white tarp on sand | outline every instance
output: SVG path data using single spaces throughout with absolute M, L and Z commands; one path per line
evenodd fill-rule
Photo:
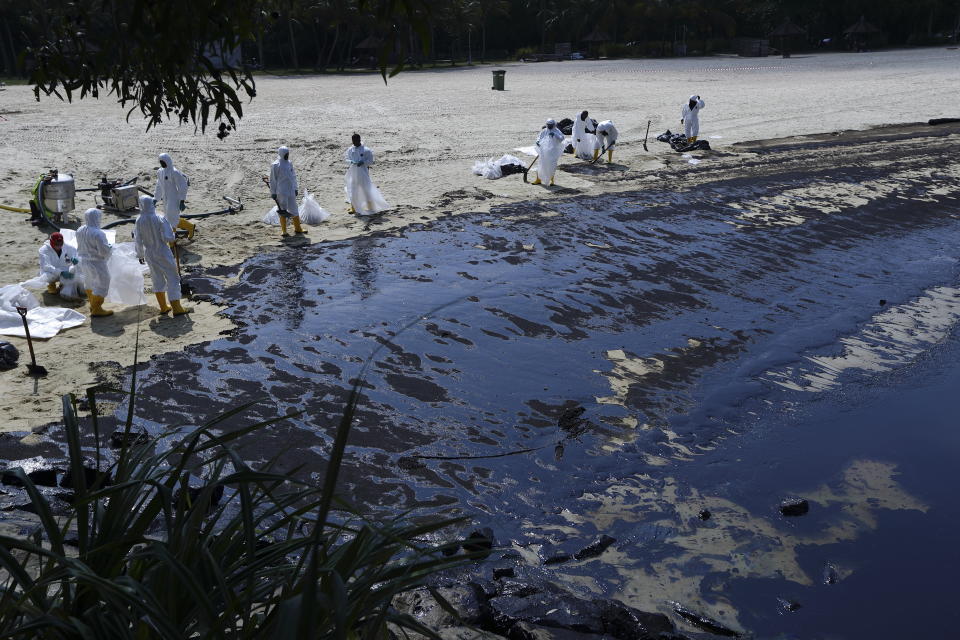
M 32 338 L 44 339 L 53 337 L 61 330 L 81 325 L 85 322 L 85 316 L 75 310 L 59 307 L 41 307 L 36 297 L 20 285 L 15 284 L 0 288 L 0 335 L 25 337 L 22 319 L 16 310 L 17 306 L 26 307 L 28 324 Z

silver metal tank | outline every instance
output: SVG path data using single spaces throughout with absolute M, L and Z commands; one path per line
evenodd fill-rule
M 42 190 L 42 194 L 44 205 L 50 212 L 64 213 L 72 211 L 75 207 L 75 184 L 73 176 L 69 174 L 59 174 L 55 177 L 43 183 Z

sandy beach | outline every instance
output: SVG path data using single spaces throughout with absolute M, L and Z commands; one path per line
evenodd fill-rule
M 309 240 L 291 239 L 292 243 L 318 243 L 416 223 L 464 211 L 487 211 L 494 205 L 538 199 L 555 202 L 567 197 L 636 189 L 676 171 L 708 173 L 721 163 L 729 168 L 751 155 L 734 147 L 737 142 L 857 129 L 958 115 L 953 100 L 945 99 L 942 91 L 960 78 L 960 52 L 941 48 L 871 53 L 796 56 L 790 59 L 717 57 L 668 60 L 619 60 L 505 65 L 507 92 L 490 91 L 492 66 L 408 72 L 385 83 L 375 74 L 257 78 L 257 97 L 247 105 L 239 129 L 225 140 L 195 133 L 192 127 L 166 124 L 147 132 L 135 114 L 126 122 L 124 110 L 108 99 L 67 104 L 48 97 L 36 102 L 28 86 L 9 86 L 0 96 L 0 203 L 25 208 L 37 176 L 51 168 L 74 174 L 79 186 L 93 186 L 101 174 L 132 179 L 152 190 L 159 152 L 168 152 L 191 180 L 188 214 L 221 208 L 223 194 L 243 199 L 243 213 L 199 220 L 197 238 L 184 247 L 184 267 L 230 265 L 281 245 L 278 229 L 259 222 L 271 203 L 261 180 L 281 143 L 290 146 L 301 183 L 333 216 L 321 226 L 310 228 Z M 103 362 L 131 364 L 139 318 L 141 360 L 210 340 L 232 327 L 216 306 L 200 301 L 189 319 L 158 318 L 153 307 L 121 309 L 115 316 L 76 328 L 36 345 L 38 358 L 53 374 L 38 383 L 17 371 L 0 376 L 0 431 L 26 431 L 59 418 L 59 395 L 109 380 Z M 533 187 L 515 176 L 493 182 L 471 174 L 474 161 L 510 153 L 514 147 L 530 145 L 546 117 L 570 117 L 585 107 L 599 120 L 613 119 L 621 133 L 613 165 L 588 167 L 565 156 L 554 188 Z M 377 155 L 371 176 L 396 209 L 371 221 L 348 215 L 343 200 L 343 150 L 356 130 Z M 29 225 L 25 215 L 2 211 L 0 284 L 17 283 L 35 275 L 37 250 L 47 233 Z M 665 129 L 678 129 L 680 104 L 693 92 L 704 96 L 701 138 L 709 140 L 715 152 L 696 153 L 701 162 L 694 167 L 653 137 Z M 77 195 L 77 216 L 94 201 L 91 193 Z M 648 120 L 652 122 L 647 153 L 641 144 Z M 128 240 L 132 225 L 119 227 L 118 239 Z M 23 339 L 13 338 L 24 359 L 28 357 Z M 56 297 L 44 296 L 43 304 L 59 304 Z

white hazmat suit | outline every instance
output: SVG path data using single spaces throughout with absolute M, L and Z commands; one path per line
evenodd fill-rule
M 290 216 L 297 215 L 298 209 L 296 200 L 298 192 L 298 184 L 295 170 L 288 158 L 290 148 L 282 146 L 277 149 L 278 157 L 271 165 L 270 178 L 270 189 L 271 197 L 276 199 L 279 211 L 283 211 Z
M 374 158 L 372 150 L 362 144 L 360 146 L 352 145 L 346 150 L 344 156 L 348 166 L 345 178 L 345 187 L 346 200 L 354 212 L 361 216 L 375 214 L 391 208 L 378 189 L 372 182 L 369 175 L 369 166 L 373 164 Z
M 176 262 L 169 244 L 175 241 L 175 234 L 165 217 L 157 214 L 152 198 L 148 196 L 140 196 L 140 214 L 135 222 L 134 238 L 137 257 L 145 261 L 150 269 L 154 294 L 165 293 L 171 302 L 181 299 L 181 287 Z M 161 311 L 169 310 L 161 301 Z
M 699 134 L 699 111 L 705 106 L 704 102 L 699 95 L 692 95 L 687 103 L 683 105 L 681 113 L 681 121 L 684 126 L 684 131 L 685 135 L 690 142 L 695 141 Z M 695 106 L 691 107 L 690 102 Z
M 546 127 L 542 129 L 537 139 L 536 146 L 539 153 L 540 166 L 538 170 L 538 176 L 533 184 L 540 184 L 544 181 L 548 181 L 553 184 L 555 172 L 564 148 L 564 137 L 553 119 L 548 119 Z
M 595 124 L 593 120 L 584 117 L 584 112 L 575 116 L 572 132 L 574 151 L 575 156 L 581 159 L 590 160 L 594 159 L 594 150 L 598 149 L 596 136 L 591 129 L 595 129 Z
M 99 209 L 91 208 L 84 213 L 84 225 L 77 230 L 76 236 L 83 280 L 88 291 L 92 291 L 94 295 L 102 297 L 106 296 L 110 286 L 110 276 L 107 266 L 107 262 L 111 256 L 112 248 L 100 226 L 102 213 Z
M 601 148 L 597 151 L 601 153 L 605 147 L 608 157 L 608 162 L 612 162 L 613 150 L 618 138 L 618 132 L 612 121 L 608 120 L 602 122 L 597 125 L 597 138 Z
M 269 182 L 272 198 L 277 202 L 277 211 L 281 228 L 282 236 L 288 236 L 286 225 L 288 216 L 293 219 L 295 233 L 301 234 L 307 232 L 301 228 L 298 205 L 296 201 L 299 189 L 295 170 L 289 159 L 290 149 L 284 145 L 277 149 L 278 158 L 272 163 Z
M 157 170 L 157 184 L 154 197 L 158 203 L 163 202 L 163 214 L 172 228 L 177 228 L 180 224 L 181 203 L 186 201 L 189 184 L 188 178 L 174 166 L 172 159 L 168 153 L 159 154 L 159 160 L 167 165 Z
M 76 297 L 82 287 L 82 282 L 79 277 L 78 258 L 76 250 L 68 245 L 62 243 L 59 256 L 48 240 L 39 248 L 39 255 L 40 277 L 44 278 L 48 284 L 48 292 L 53 293 L 57 290 L 54 287 L 57 282 L 61 283 L 60 294 L 65 297 Z

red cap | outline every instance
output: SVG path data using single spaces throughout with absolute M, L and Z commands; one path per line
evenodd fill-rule
M 58 232 L 55 232 L 50 235 L 50 242 L 51 246 L 59 244 L 63 244 L 64 240 L 62 234 Z

